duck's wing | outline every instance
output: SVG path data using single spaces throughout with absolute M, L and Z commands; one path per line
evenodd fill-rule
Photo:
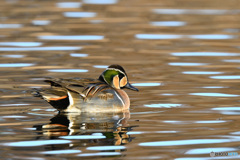
M 44 89 L 40 89 L 36 91 L 35 91 L 34 95 L 35 94 L 34 96 L 39 96 L 37 97 L 41 96 L 44 99 L 49 102 L 50 101 L 55 101 L 67 98 L 68 94 L 67 96 L 67 90 L 65 88 L 55 87 L 51 87 L 53 88 Z
M 88 79 L 81 78 L 77 78 L 73 79 L 49 79 L 44 81 L 50 83 L 52 87 L 57 87 L 64 88 L 70 91 L 78 93 L 83 99 L 85 99 L 91 97 L 97 93 L 98 92 L 104 89 L 109 88 L 109 86 L 105 84 L 105 83 L 95 79 Z

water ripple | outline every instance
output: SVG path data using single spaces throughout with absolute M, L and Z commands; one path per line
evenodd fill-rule
M 232 94 L 218 93 L 190 93 L 189 95 L 203 96 L 218 97 L 239 97 L 239 95 Z
M 38 36 L 39 39 L 48 40 L 100 40 L 104 39 L 104 36 L 98 35 L 47 35 L 43 36 Z
M 77 8 L 81 7 L 82 4 L 79 2 L 60 2 L 55 4 L 57 5 L 56 6 L 59 8 Z
M 205 120 L 203 121 L 196 121 L 193 123 L 202 124 L 206 124 L 219 123 L 224 123 L 228 121 L 220 120 L 207 120 L 209 121 Z
M 1 118 L 27 118 L 27 116 L 14 115 L 11 115 L 7 116 L 1 116 Z
M 233 39 L 237 37 L 233 35 L 228 35 L 214 34 L 205 34 L 207 35 L 201 34 L 203 35 L 190 35 L 187 37 L 194 39 L 210 39 L 208 40 L 215 39 Z
M 207 65 L 207 63 L 200 63 L 186 62 L 172 62 L 167 64 L 170 64 L 168 65 L 175 66 L 198 66 Z
M 77 18 L 85 18 L 96 17 L 97 14 L 94 12 L 65 12 L 63 13 L 64 17 Z
M 59 138 L 68 139 L 104 139 L 107 137 L 103 135 L 75 135 L 73 136 L 62 136 Z
M 240 75 L 225 75 L 221 76 L 210 76 L 210 78 L 215 79 L 240 79 Z
M 14 48 L 4 47 L 0 47 L 0 51 L 55 51 L 70 50 L 79 50 L 83 48 L 81 47 L 65 46 L 53 46 L 51 47 L 37 47 L 21 48 L 16 48 L 18 47 Z
M 223 60 L 223 62 L 229 62 L 236 63 L 240 63 L 240 59 L 230 59 L 228 60 Z
M 73 57 L 87 57 L 88 55 L 89 54 L 81 53 L 71 53 L 70 56 Z
M 2 55 L 2 57 L 11 58 L 24 58 L 26 56 L 24 55 Z
M 201 88 L 211 88 L 209 89 L 214 88 L 214 89 L 217 88 L 227 88 L 223 86 L 205 86 Z
M 0 67 L 27 67 L 35 65 L 34 63 L 2 63 L 1 62 Z
M 115 4 L 119 1 L 117 0 L 83 0 L 83 3 L 88 4 L 95 4 L 102 5 Z
M 240 107 L 216 107 L 218 108 L 213 108 L 210 110 L 216 110 L 223 111 L 227 111 L 231 110 L 240 111 Z
M 47 71 L 52 72 L 70 72 L 68 73 L 73 72 L 71 73 L 78 72 L 88 72 L 88 70 L 84 69 L 51 69 Z
M 123 146 L 96 146 L 92 147 L 88 147 L 85 149 L 90 150 L 117 150 L 124 149 L 127 147 Z
M 231 142 L 234 140 L 228 139 L 188 139 L 186 140 L 181 140 L 165 141 L 148 142 L 139 143 L 139 146 L 171 146 L 188 145 L 205 144 L 224 143 Z
M 233 14 L 236 14 L 240 12 L 240 10 L 232 10 L 216 9 L 153 9 L 153 12 L 159 14 L 192 14 L 209 15 L 217 15 L 228 14 L 226 13 L 231 14 L 229 13 Z
M 64 144 L 71 143 L 71 141 L 67 140 L 38 140 L 34 141 L 21 141 L 17 142 L 3 143 L 4 146 L 19 147 L 29 147 L 40 146 L 45 145 L 60 144 Z
M 40 46 L 44 43 L 38 42 L 0 42 L 0 46 L 10 46 L 25 47 L 31 47 Z
M 218 108 L 213 108 L 210 110 L 220 111 L 221 114 L 226 115 L 240 115 L 240 111 L 239 113 L 240 109 L 240 107 L 216 107 Z
M 108 67 L 107 65 L 95 65 L 92 67 L 97 68 L 104 68 L 104 69 Z
M 135 83 L 132 85 L 137 86 L 148 86 L 146 87 L 153 86 L 160 86 L 162 84 L 160 83 L 154 83 L 148 82 L 150 83 Z
M 186 74 L 196 74 L 201 75 L 214 74 L 221 74 L 224 72 L 220 72 L 206 71 L 185 71 L 181 73 Z
M 182 26 L 186 25 L 186 22 L 180 21 L 153 21 L 155 22 L 150 22 L 151 25 L 156 26 L 166 26 L 171 27 Z
M 121 153 L 119 152 L 101 152 L 97 153 L 89 153 L 79 154 L 78 156 L 84 157 L 89 156 L 114 156 L 121 155 Z
M 59 150 L 47 151 L 39 152 L 42 154 L 59 154 L 57 155 L 62 154 L 72 154 L 81 153 L 81 150 L 72 150 L 68 149 L 70 150 Z
M 152 108 L 168 108 L 179 107 L 183 105 L 181 104 L 148 104 L 144 105 L 144 106 Z
M 13 28 L 20 28 L 24 26 L 21 24 L 0 24 L 0 29 L 4 29 L 8 28 L 6 29 Z
M 37 26 L 41 26 L 48 25 L 52 22 L 48 20 L 32 20 L 32 24 Z
M 219 52 L 174 52 L 176 53 L 171 53 L 171 55 L 176 56 L 239 56 L 240 54 L 240 53 L 235 53 Z
M 179 39 L 184 37 L 181 35 L 174 35 L 160 34 L 137 34 L 136 33 L 135 38 L 140 39 L 154 39 L 152 40 L 157 39 Z
M 214 152 L 225 152 L 234 151 L 238 150 L 236 148 L 224 147 L 220 147 L 218 148 L 202 148 L 192 149 L 188 150 L 185 154 L 208 154 L 213 151 Z

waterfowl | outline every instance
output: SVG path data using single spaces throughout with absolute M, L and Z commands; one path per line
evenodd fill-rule
M 138 89 L 134 87 L 129 83 L 127 75 L 124 69 L 119 65 L 110 65 L 99 77 L 98 79 L 83 78 L 63 79 L 60 78 L 56 79 L 48 79 L 44 80 L 51 85 L 51 88 L 39 90 L 35 93 L 35 96 L 40 96 L 60 112 L 112 112 L 121 111 L 129 109 L 130 103 L 129 98 L 127 94 L 123 89 L 129 89 L 134 91 L 138 91 Z

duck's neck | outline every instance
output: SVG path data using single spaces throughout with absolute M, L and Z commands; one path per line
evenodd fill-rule
M 123 110 L 125 110 L 129 109 L 130 105 L 130 100 L 127 94 L 124 90 L 118 89 L 117 90 L 118 94 L 121 96 L 124 102 L 125 106 L 124 106 Z

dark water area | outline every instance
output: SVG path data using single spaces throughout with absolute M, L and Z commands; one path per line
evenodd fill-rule
M 160 0 L 108 0 L 100 1 L 94 0 L 70 1 L 53 0 L 49 1 L 37 0 L 6 0 L 1 2 L 0 9 L 0 133 L 0 159 L 8 160 L 17 159 L 33 160 L 78 159 L 161 159 L 187 160 L 224 159 L 239 159 L 240 149 L 240 88 L 239 84 L 240 74 L 240 22 L 240 0 L 224 0 Z M 124 67 L 132 84 L 141 92 L 126 91 L 131 99 L 131 106 L 129 112 L 119 113 L 73 114 L 60 114 L 45 101 L 30 94 L 30 89 L 49 87 L 43 81 L 46 77 L 63 78 L 77 77 L 88 78 L 97 78 L 109 64 L 119 64 Z M 223 152 L 229 154 L 224 156 L 210 156 L 210 152 Z

